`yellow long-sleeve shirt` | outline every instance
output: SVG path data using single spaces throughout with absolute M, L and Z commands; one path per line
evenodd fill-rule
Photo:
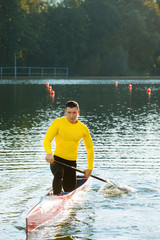
M 78 123 L 73 124 L 68 121 L 66 116 L 61 118 L 59 118 L 55 119 L 49 128 L 46 134 L 43 145 L 47 154 L 52 154 L 51 145 L 52 140 L 55 138 L 56 147 L 54 153 L 57 156 L 63 158 L 67 160 L 74 160 L 76 161 L 78 154 L 78 148 L 80 140 L 83 138 L 84 143 L 87 151 L 88 169 L 91 170 L 93 169 L 94 157 L 94 152 L 93 143 L 91 138 L 90 133 L 86 125 L 85 125 L 79 121 L 76 122 Z

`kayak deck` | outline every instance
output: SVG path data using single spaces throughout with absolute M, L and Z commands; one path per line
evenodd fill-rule
M 63 210 L 65 202 L 70 199 L 71 199 L 72 196 L 78 192 L 84 189 L 87 181 L 89 179 L 82 176 L 77 176 L 77 188 L 71 192 L 67 193 L 68 192 L 62 192 L 61 194 L 57 195 L 53 195 L 53 189 L 50 190 L 45 196 L 41 198 L 39 203 L 34 206 L 28 213 L 26 219 L 26 231 L 29 232 L 33 230 L 42 225 L 48 221 L 53 219 Z

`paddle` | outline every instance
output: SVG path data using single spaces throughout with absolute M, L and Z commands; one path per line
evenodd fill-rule
M 96 179 L 111 185 L 120 190 L 124 192 L 129 192 L 133 191 L 133 189 L 127 186 L 120 184 L 122 185 L 119 185 L 113 182 L 114 181 L 106 180 L 91 174 L 91 178 L 92 177 Z M 83 171 L 78 169 L 74 167 L 58 161 L 56 159 L 54 162 L 63 166 L 71 168 L 76 171 L 84 174 L 84 173 Z

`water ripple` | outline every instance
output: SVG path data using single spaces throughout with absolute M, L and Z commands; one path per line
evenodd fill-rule
M 65 81 L 50 80 L 56 93 L 54 101 L 50 97 L 44 85 L 45 80 L 41 81 L 30 80 L 29 84 L 22 82 L 6 85 L 5 81 L 1 80 L 0 96 L 3 100 L 0 104 L 0 184 L 0 206 L 1 235 L 2 239 L 14 239 L 18 240 L 25 239 L 25 218 L 27 213 L 52 186 L 52 175 L 48 165 L 45 160 L 45 153 L 43 147 L 43 140 L 48 127 L 55 118 L 64 116 L 64 104 L 69 99 L 75 99 L 80 103 L 81 111 L 79 119 L 89 127 L 93 140 L 95 152 L 94 175 L 121 183 L 134 188 L 135 192 L 127 194 L 110 194 L 106 191 L 98 192 L 104 187 L 104 183 L 93 178 L 91 188 L 87 190 L 85 201 L 71 208 L 71 214 L 65 221 L 46 226 L 31 234 L 27 239 L 96 239 L 100 239 L 137 240 L 152 240 L 159 239 L 160 232 L 157 224 L 160 220 L 159 212 L 160 204 L 160 171 L 160 140 L 159 136 L 160 126 L 159 118 L 160 112 L 159 96 L 160 92 L 160 80 L 142 82 L 138 80 L 132 82 L 135 86 L 131 94 L 128 93 L 128 81 L 120 81 L 117 90 L 114 86 L 114 80 L 95 85 L 96 81 L 81 84 L 83 80 L 80 80 L 77 86 L 73 80 L 71 84 L 59 85 Z M 83 142 L 80 142 L 78 161 L 78 168 L 83 170 L 87 167 L 86 152 Z M 152 93 L 149 99 L 146 93 L 146 88 L 151 84 Z

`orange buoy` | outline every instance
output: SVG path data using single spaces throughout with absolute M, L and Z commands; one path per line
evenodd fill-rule
M 118 82 L 115 82 L 115 86 L 117 87 L 118 86 Z
M 50 92 L 51 96 L 54 96 L 56 94 L 54 93 L 56 92 L 52 91 Z
M 50 85 L 48 88 L 51 92 L 52 88 Z
M 148 95 L 149 94 L 151 93 L 151 89 L 149 87 L 147 90 Z
M 49 87 L 49 83 L 47 81 L 46 86 Z
M 129 84 L 128 88 L 129 86 L 129 89 L 132 89 L 132 84 Z

